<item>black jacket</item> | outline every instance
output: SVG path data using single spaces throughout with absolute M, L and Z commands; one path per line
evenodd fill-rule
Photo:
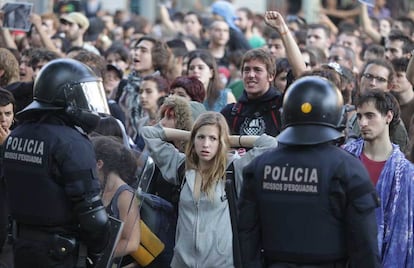
M 263 256 L 268 265 L 282 263 L 319 266 L 317 264 L 342 263 L 349 261 L 350 267 L 380 267 L 380 262 L 377 241 L 377 232 L 375 210 L 378 206 L 378 197 L 367 173 L 361 162 L 340 148 L 330 144 L 307 146 L 287 146 L 283 145 L 256 158 L 242 171 L 244 180 L 239 201 L 239 236 L 243 261 L 247 267 L 261 267 L 260 260 Z
M 272 86 L 264 95 L 257 99 L 249 100 L 247 94 L 244 90 L 237 103 L 233 104 L 229 104 L 223 108 L 221 112 L 226 119 L 230 129 L 230 132 L 235 135 L 260 135 L 265 133 L 272 136 L 278 135 L 281 129 L 280 109 L 282 105 L 282 94 L 274 88 Z

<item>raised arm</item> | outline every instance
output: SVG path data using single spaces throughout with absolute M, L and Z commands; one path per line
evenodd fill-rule
M 38 14 L 32 13 L 30 16 L 30 20 L 32 23 L 35 29 L 39 35 L 42 43 L 47 49 L 56 53 L 60 56 L 62 57 L 66 56 L 55 46 L 51 39 L 46 33 L 42 27 L 42 20 L 40 16 Z
M 256 145 L 256 141 L 262 136 L 246 136 L 233 135 L 229 136 L 230 143 L 230 147 L 239 147 L 252 148 Z M 177 140 L 188 141 L 190 138 L 190 132 L 188 131 L 171 128 L 166 128 L 164 127 L 162 128 L 165 134 L 165 140 L 170 141 Z M 266 142 L 273 142 L 271 143 L 277 142 L 275 138 L 271 137 L 271 139 L 267 138 Z
M 265 11 L 265 23 L 277 31 L 280 35 L 286 51 L 286 55 L 289 62 L 292 67 L 293 76 L 298 77 L 306 70 L 306 66 L 299 48 L 294 37 L 293 36 L 280 13 L 276 11 Z
M 190 132 L 188 131 L 171 128 L 167 128 L 163 127 L 163 128 L 166 138 L 167 141 L 179 140 L 184 141 L 188 141 L 190 138 Z
M 372 27 L 372 26 L 368 13 L 367 5 L 365 4 L 361 4 L 360 7 L 360 14 L 361 24 L 362 28 L 367 35 L 376 43 L 380 43 L 382 38 L 380 33 Z
M 3 40 L 5 44 L 6 48 L 12 49 L 16 49 L 17 50 L 18 48 L 13 38 L 10 33 L 9 29 L 3 27 L 3 16 L 4 16 L 3 12 L 0 12 L 0 33 Z
M 173 33 L 177 33 L 179 29 L 176 29 L 176 28 L 170 17 L 168 9 L 164 4 L 159 4 L 160 18 L 162 23 L 166 28 L 169 31 Z

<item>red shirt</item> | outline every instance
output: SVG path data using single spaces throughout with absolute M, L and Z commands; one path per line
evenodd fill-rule
M 379 179 L 379 177 L 386 162 L 387 161 L 374 161 L 368 158 L 367 157 L 363 152 L 361 155 L 361 160 L 363 164 L 367 169 L 371 179 L 371 180 L 375 186 L 376 185 Z

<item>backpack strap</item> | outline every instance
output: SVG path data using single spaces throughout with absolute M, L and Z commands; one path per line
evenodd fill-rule
M 179 188 L 179 193 L 183 187 L 184 184 L 186 180 L 185 171 L 185 161 L 181 163 L 177 170 L 178 177 L 177 175 L 178 181 L 179 183 L 177 185 Z
M 280 131 L 280 125 L 281 119 L 280 106 L 281 98 L 279 97 L 273 100 L 272 99 L 271 110 L 272 118 L 277 130 Z
M 233 121 L 231 127 L 231 131 L 234 132 L 237 124 L 238 122 L 239 116 L 241 112 L 243 105 L 241 102 L 238 102 L 234 103 L 232 108 L 231 111 L 231 116 L 233 117 Z
M 274 99 L 270 101 L 265 103 L 266 104 L 262 106 L 262 108 L 260 112 L 261 114 L 265 113 L 269 111 L 271 112 L 272 119 L 278 131 L 280 130 L 281 114 L 280 115 L 281 100 L 281 96 L 279 96 Z M 233 106 L 231 110 L 231 115 L 233 119 L 231 126 L 231 132 L 235 130 L 239 120 L 241 112 L 242 112 L 243 104 L 240 102 L 238 102 L 233 104 Z
M 237 203 L 236 186 L 235 182 L 234 165 L 232 161 L 229 166 L 226 170 L 226 175 L 225 190 L 227 198 L 233 235 L 233 260 L 235 268 L 241 268 L 242 266 L 240 246 L 238 232 L 238 221 L 237 223 L 238 218 Z
M 178 211 L 178 203 L 180 195 L 180 193 L 186 180 L 185 173 L 185 161 L 183 161 L 180 165 L 177 170 L 177 176 L 178 182 L 175 186 L 174 184 L 172 194 L 171 200 L 177 211 Z

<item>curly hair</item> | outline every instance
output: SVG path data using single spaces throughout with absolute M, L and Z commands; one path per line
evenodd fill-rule
M 164 102 L 160 108 L 160 117 L 162 117 L 167 111 L 171 109 L 174 111 L 176 122 L 175 128 L 177 129 L 186 130 L 190 131 L 193 121 L 192 123 L 191 109 L 189 104 L 186 99 L 183 98 L 178 96 L 170 96 L 166 98 L 165 98 Z
M 1 87 L 5 87 L 10 84 L 19 81 L 20 77 L 19 76 L 19 65 L 18 61 L 11 51 L 5 48 L 0 48 L 0 70 L 4 70 L 4 74 L 0 77 L 0 85 Z
M 104 176 L 103 189 L 106 183 L 107 177 L 109 173 L 113 172 L 121 177 L 124 181 L 128 183 L 133 177 L 134 179 L 137 169 L 137 165 L 138 161 L 134 153 L 113 137 L 105 136 L 97 136 L 93 137 L 90 137 L 95 151 L 96 160 L 102 160 L 104 164 L 102 168 Z

